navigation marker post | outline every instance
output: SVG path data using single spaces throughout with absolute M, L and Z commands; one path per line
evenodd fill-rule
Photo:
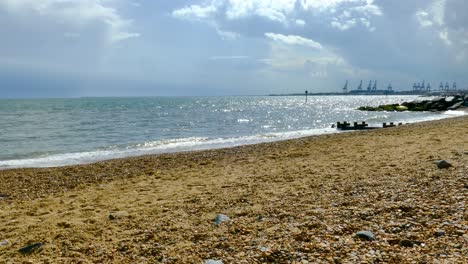
M 306 90 L 305 93 L 305 100 L 306 98 L 305 102 L 307 103 L 308 90 Z

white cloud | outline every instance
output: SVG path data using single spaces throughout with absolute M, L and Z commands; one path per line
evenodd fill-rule
M 172 11 L 172 15 L 177 18 L 190 19 L 202 19 L 207 18 L 214 14 L 217 10 L 216 6 L 212 4 L 207 6 L 193 5 L 189 6 L 179 9 Z
M 446 5 L 446 0 L 433 0 L 427 8 L 418 10 L 415 15 L 416 18 L 421 27 L 431 27 L 435 25 L 440 26 L 444 26 Z
M 449 38 L 449 34 L 447 30 L 448 29 L 445 29 L 439 32 L 439 37 L 445 44 L 449 46 L 452 45 L 452 41 Z
M 267 18 L 274 21 L 282 22 L 286 21 L 281 17 L 285 17 L 294 10 L 295 6 L 297 0 L 253 0 L 249 1 L 241 0 L 227 0 L 227 8 L 226 15 L 228 19 L 236 19 L 248 16 L 255 15 Z
M 430 29 L 446 46 L 450 46 L 456 42 L 463 46 L 463 41 L 456 36 L 465 31 L 465 29 L 452 29 L 446 24 L 446 19 L 447 0 L 433 0 L 426 8 L 420 9 L 415 13 L 415 17 L 418 23 L 421 27 Z M 462 49 L 464 47 L 459 47 Z
M 0 3 L 0 8 L 6 8 L 10 13 L 18 15 L 23 18 L 33 16 L 37 19 L 46 18 L 50 18 L 55 20 L 59 23 L 66 23 L 70 24 L 74 27 L 78 27 L 96 22 L 102 23 L 108 27 L 109 41 L 118 41 L 130 38 L 138 37 L 139 33 L 130 32 L 126 31 L 131 27 L 132 21 L 121 17 L 118 13 L 116 9 L 110 6 L 113 1 L 89 0 L 84 1 L 70 0 L 44 0 L 40 1 L 36 0 L 2 0 Z
M 278 42 L 290 45 L 296 45 L 307 46 L 316 49 L 321 49 L 323 48 L 321 44 L 313 40 L 299 36 L 293 35 L 286 35 L 271 33 L 265 33 L 266 37 L 275 41 Z
M 351 68 L 342 57 L 325 49 L 312 49 L 304 50 L 298 49 L 294 46 L 290 45 L 284 45 L 274 42 L 271 45 L 269 56 L 265 59 L 259 60 L 266 66 L 262 71 L 262 72 L 276 77 L 280 75 L 291 79 L 291 74 L 295 74 L 295 78 L 303 79 L 309 82 L 311 77 L 314 78 L 325 79 L 339 71 L 341 76 L 347 74 Z
M 331 26 L 337 28 L 342 31 L 347 30 L 355 26 L 357 22 L 356 19 L 353 18 L 342 22 L 341 21 L 335 20 L 331 22 Z
M 216 29 L 217 34 L 223 39 L 232 40 L 236 39 L 240 37 L 240 34 L 236 32 L 228 31 L 220 29 L 215 23 L 214 26 Z
M 369 18 L 373 16 L 381 16 L 383 13 L 380 8 L 374 4 L 374 0 L 252 0 L 248 1 L 244 0 L 210 0 L 200 4 L 187 6 L 173 11 L 172 15 L 177 18 L 192 19 L 214 19 L 215 14 L 224 16 L 229 20 L 236 20 L 252 16 L 260 17 L 286 25 L 290 22 L 295 23 L 300 26 L 305 25 L 305 21 L 298 18 L 292 18 L 299 12 L 309 12 L 314 15 L 321 12 L 333 14 L 338 12 L 342 16 L 349 20 L 353 14 L 356 18 L 364 17 Z
M 257 10 L 256 9 L 256 14 L 261 17 L 264 17 L 272 21 L 274 21 L 282 23 L 286 22 L 286 15 L 281 12 L 277 10 L 269 8 L 262 8 Z
M 356 11 L 368 16 L 382 16 L 383 14 L 382 10 L 377 6 L 371 3 L 367 2 L 367 4 L 365 5 L 353 7 L 351 10 Z
M 430 18 L 429 13 L 428 13 L 424 11 L 420 10 L 415 15 L 417 20 L 421 27 L 430 27 L 434 25 L 434 23 Z
M 446 0 L 434 0 L 430 6 L 429 9 L 432 16 L 434 22 L 440 26 L 443 26 L 444 24 L 445 16 L 446 4 L 447 4 Z
M 305 26 L 306 24 L 306 22 L 305 21 L 300 19 L 296 19 L 295 22 L 296 25 L 301 26 Z

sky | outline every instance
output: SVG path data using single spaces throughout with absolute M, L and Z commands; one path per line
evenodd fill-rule
M 377 80 L 379 89 L 385 89 L 390 82 L 396 90 L 409 90 L 415 82 L 429 81 L 433 88 L 438 88 L 440 82 L 457 82 L 458 87 L 468 87 L 468 1 L 464 0 L 194 0 L 187 1 L 176 0 L 0 0 L 0 98 L 27 97 L 133 96 L 234 95 L 260 95 L 274 93 L 321 92 L 339 92 L 347 79 L 352 90 L 361 81 Z

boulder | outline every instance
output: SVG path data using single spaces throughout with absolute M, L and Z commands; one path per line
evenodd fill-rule
M 408 107 L 403 105 L 400 105 L 396 107 L 396 110 L 399 111 L 407 111 L 409 108 Z
M 455 101 L 456 97 L 454 96 L 450 96 L 445 98 L 445 102 L 450 103 Z
M 443 97 L 438 97 L 434 98 L 430 101 L 435 103 L 444 102 L 445 100 L 445 98 Z
M 447 110 L 455 110 L 461 107 L 462 105 L 463 107 L 463 102 L 458 102 L 453 105 L 447 108 Z

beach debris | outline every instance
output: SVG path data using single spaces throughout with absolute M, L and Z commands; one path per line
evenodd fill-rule
M 214 220 L 216 225 L 220 225 L 223 222 L 229 221 L 231 219 L 226 215 L 222 214 L 218 214 L 215 218 L 215 220 Z
M 355 235 L 355 237 L 357 237 L 363 240 L 372 241 L 376 240 L 375 239 L 375 235 L 370 231 L 358 231 Z
M 437 166 L 439 169 L 443 169 L 451 167 L 453 167 L 453 165 L 448 162 L 444 160 L 440 160 L 436 161 Z
M 9 245 L 9 241 L 7 240 L 2 240 L 4 241 L 0 241 L 0 246 L 5 246 Z
M 209 260 L 205 260 L 204 263 L 205 264 L 223 264 L 223 261 L 221 260 L 207 259 Z
M 41 249 L 43 245 L 41 242 L 36 243 L 30 244 L 19 249 L 19 252 L 23 254 L 29 254 L 37 251 Z
M 0 200 L 2 200 L 8 198 L 8 195 L 1 193 L 0 194 Z
M 261 215 L 259 216 L 258 216 L 256 220 L 260 222 L 265 220 L 265 218 Z

